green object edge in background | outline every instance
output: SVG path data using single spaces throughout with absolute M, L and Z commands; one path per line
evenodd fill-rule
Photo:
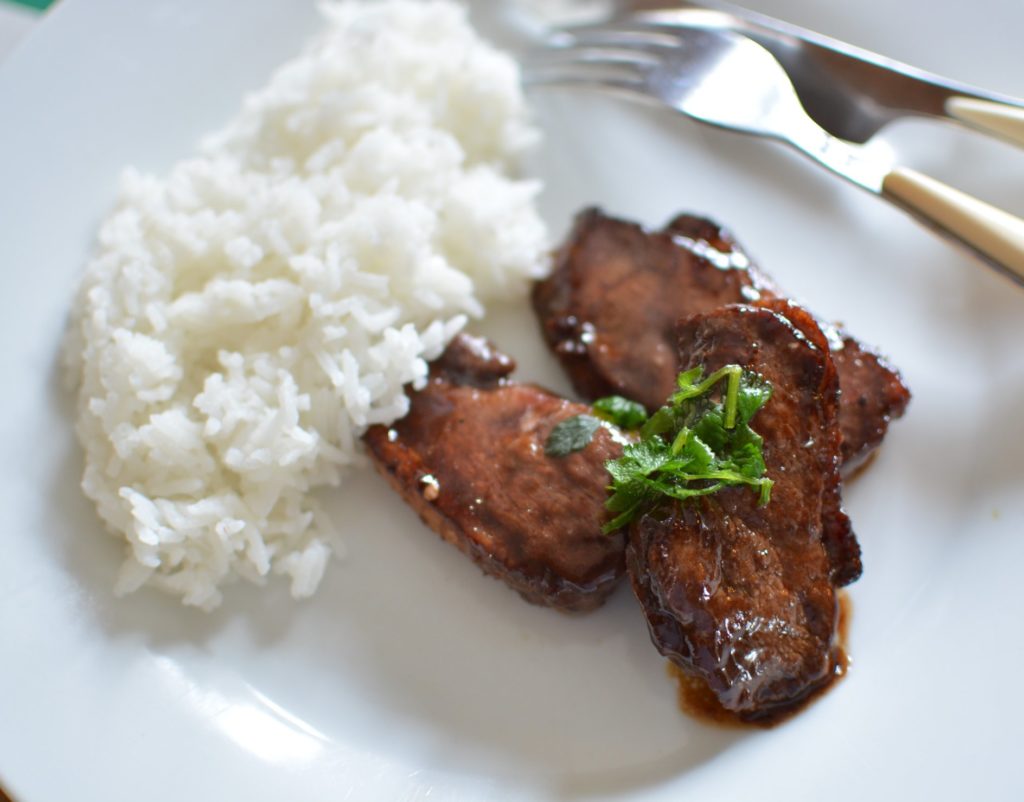
M 7 0 L 16 5 L 20 5 L 39 10 L 46 10 L 55 0 Z

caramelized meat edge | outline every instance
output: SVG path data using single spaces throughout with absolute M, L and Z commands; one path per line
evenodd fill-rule
M 773 386 L 772 396 L 753 422 L 762 437 L 769 476 L 775 481 L 771 503 L 761 508 L 756 494 L 745 488 L 730 488 L 692 503 L 667 502 L 637 520 L 630 528 L 627 563 L 633 589 L 642 606 L 656 647 L 685 671 L 704 680 L 725 708 L 749 720 L 773 718 L 791 709 L 833 679 L 837 664 L 837 601 L 830 556 L 825 541 L 825 521 L 837 475 L 825 467 L 838 464 L 838 418 L 834 366 L 826 352 L 784 316 L 763 308 L 733 306 L 687 320 L 679 329 L 682 358 L 712 370 L 733 362 L 762 374 Z
M 432 366 L 427 387 L 411 394 L 410 414 L 390 427 L 374 426 L 364 435 L 373 464 L 430 528 L 470 557 L 484 572 L 505 582 L 530 602 L 567 611 L 593 610 L 605 601 L 624 572 L 624 535 L 603 535 L 607 478 L 604 462 L 621 454 L 621 447 L 606 428 L 599 428 L 587 448 L 563 457 L 548 457 L 543 450 L 550 432 L 561 420 L 590 411 L 589 407 L 559 397 L 542 388 L 508 380 L 515 363 L 485 341 L 461 334 Z
M 677 321 L 687 316 L 710 311 L 725 304 L 769 302 L 785 295 L 750 259 L 731 234 L 710 220 L 692 215 L 679 215 L 662 231 L 648 231 L 635 224 L 606 216 L 598 209 L 582 211 L 568 239 L 558 253 L 552 276 L 534 286 L 533 301 L 547 342 L 563 364 L 576 390 L 588 400 L 614 393 L 638 400 L 651 410 L 661 405 L 673 388 L 675 377 L 681 368 L 675 348 Z M 841 392 L 840 418 L 843 466 L 854 468 L 882 441 L 890 421 L 902 415 L 911 396 L 897 372 L 883 359 L 845 332 L 824 324 L 829 331 Z
M 829 427 L 822 434 L 829 442 L 807 441 L 801 445 L 815 449 L 820 458 L 818 468 L 825 482 L 822 504 L 822 536 L 831 567 L 831 581 L 839 588 L 860 579 L 862 572 L 861 550 L 848 516 L 842 508 L 841 451 L 841 436 L 842 406 L 839 393 L 839 373 L 828 340 L 810 313 L 789 301 L 781 298 L 761 302 L 759 306 L 773 311 L 788 320 L 794 327 L 831 365 L 824 378 L 821 394 L 831 416 L 837 419 L 838 425 Z

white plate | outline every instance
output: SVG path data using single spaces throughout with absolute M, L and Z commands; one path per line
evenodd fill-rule
M 853 587 L 852 672 L 834 690 L 789 723 L 767 732 L 718 731 L 685 718 L 628 588 L 597 613 L 577 619 L 527 605 L 442 543 L 373 475 L 359 476 L 329 503 L 350 547 L 348 559 L 333 564 L 318 597 L 294 605 L 278 586 L 263 594 L 238 586 L 223 609 L 207 617 L 150 591 L 119 601 L 110 594 L 119 552 L 77 490 L 80 466 L 57 369 L 58 344 L 72 290 L 124 163 L 162 171 L 216 125 L 317 27 L 312 6 L 291 0 L 169 0 L 159 3 L 65 0 L 0 72 L 0 338 L 3 353 L 0 602 L 0 778 L 25 802 L 124 800 L 668 799 L 1021 799 L 1024 783 L 1018 764 L 1024 706 L 1020 692 L 1024 500 L 1024 293 L 942 243 L 897 212 L 833 180 L 776 146 L 731 136 L 615 101 L 562 94 L 536 98 L 548 139 L 536 165 L 549 184 L 543 210 L 559 236 L 573 211 L 591 202 L 652 224 L 683 208 L 704 211 L 724 220 L 783 286 L 892 354 L 916 395 L 872 469 L 845 493 L 865 552 L 865 577 Z M 952 12 L 925 0 L 864 0 L 851 4 L 761 0 L 757 8 L 963 80 L 1024 96 L 1018 36 L 1024 28 L 1024 5 L 1003 0 L 977 0 Z M 931 124 L 902 124 L 885 135 L 904 160 L 1023 214 L 1024 152 Z M 499 312 L 487 328 L 522 361 L 522 375 L 565 388 L 524 304 Z M 501 33 L 500 4 L 482 2 L 490 30 Z

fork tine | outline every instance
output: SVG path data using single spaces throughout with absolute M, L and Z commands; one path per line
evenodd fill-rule
M 653 100 L 646 91 L 642 82 L 607 77 L 594 74 L 588 75 L 581 73 L 555 72 L 545 72 L 529 73 L 524 76 L 524 84 L 528 87 L 571 87 L 576 86 L 594 88 L 614 94 L 620 94 Z
M 659 55 L 642 49 L 633 49 L 617 46 L 588 46 L 553 49 L 538 49 L 528 54 L 527 65 L 550 66 L 585 65 L 601 65 L 631 67 L 638 69 L 656 67 L 664 61 Z
M 564 78 L 577 82 L 581 79 L 587 84 L 618 82 L 617 87 L 639 92 L 651 70 L 663 66 L 666 57 L 680 48 L 679 36 L 651 30 L 651 26 L 641 23 L 635 24 L 629 20 L 620 22 L 575 26 L 561 29 L 548 36 L 542 44 L 530 50 L 526 55 L 527 80 L 531 83 L 562 83 Z
M 645 68 L 650 65 L 627 58 L 621 60 L 613 55 L 579 52 L 573 52 L 571 59 L 564 59 L 528 62 L 523 69 L 522 79 L 527 86 L 578 85 L 604 88 L 632 94 L 645 94 Z
M 638 22 L 624 21 L 613 24 L 596 24 L 563 28 L 549 36 L 545 42 L 545 46 L 553 49 L 586 46 L 614 46 L 658 49 L 679 47 L 680 37 L 671 29 Z
M 699 46 L 694 43 L 701 34 L 690 30 L 670 29 L 660 26 L 626 20 L 610 24 L 598 24 L 561 29 L 551 35 L 540 45 L 527 53 L 527 63 L 544 63 L 564 58 L 566 62 L 632 64 L 644 66 L 649 70 L 665 66 L 667 62 L 685 61 L 692 51 L 699 54 Z
M 651 71 L 663 66 L 667 54 L 678 50 L 680 42 L 676 35 L 652 30 L 648 24 L 627 22 L 587 25 L 564 28 L 551 34 L 542 44 L 527 53 L 523 73 L 524 82 L 529 86 L 574 85 L 595 87 L 636 96 L 649 96 L 647 81 Z

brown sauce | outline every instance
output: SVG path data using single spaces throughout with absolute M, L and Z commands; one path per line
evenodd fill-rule
M 844 590 L 837 591 L 838 610 L 837 633 L 838 656 L 836 672 L 839 677 L 845 676 L 852 660 L 848 657 L 849 629 L 852 616 L 852 601 L 848 593 Z
M 742 718 L 734 712 L 724 708 L 704 680 L 687 674 L 672 662 L 667 662 L 667 674 L 677 683 L 677 700 L 680 710 L 685 714 L 704 723 L 729 728 L 748 727 L 770 728 L 790 718 L 826 692 L 847 673 L 850 665 L 847 646 L 852 609 L 852 602 L 847 592 L 841 591 L 837 593 L 838 609 L 836 658 L 833 679 L 791 707 L 769 717 L 752 720 Z

